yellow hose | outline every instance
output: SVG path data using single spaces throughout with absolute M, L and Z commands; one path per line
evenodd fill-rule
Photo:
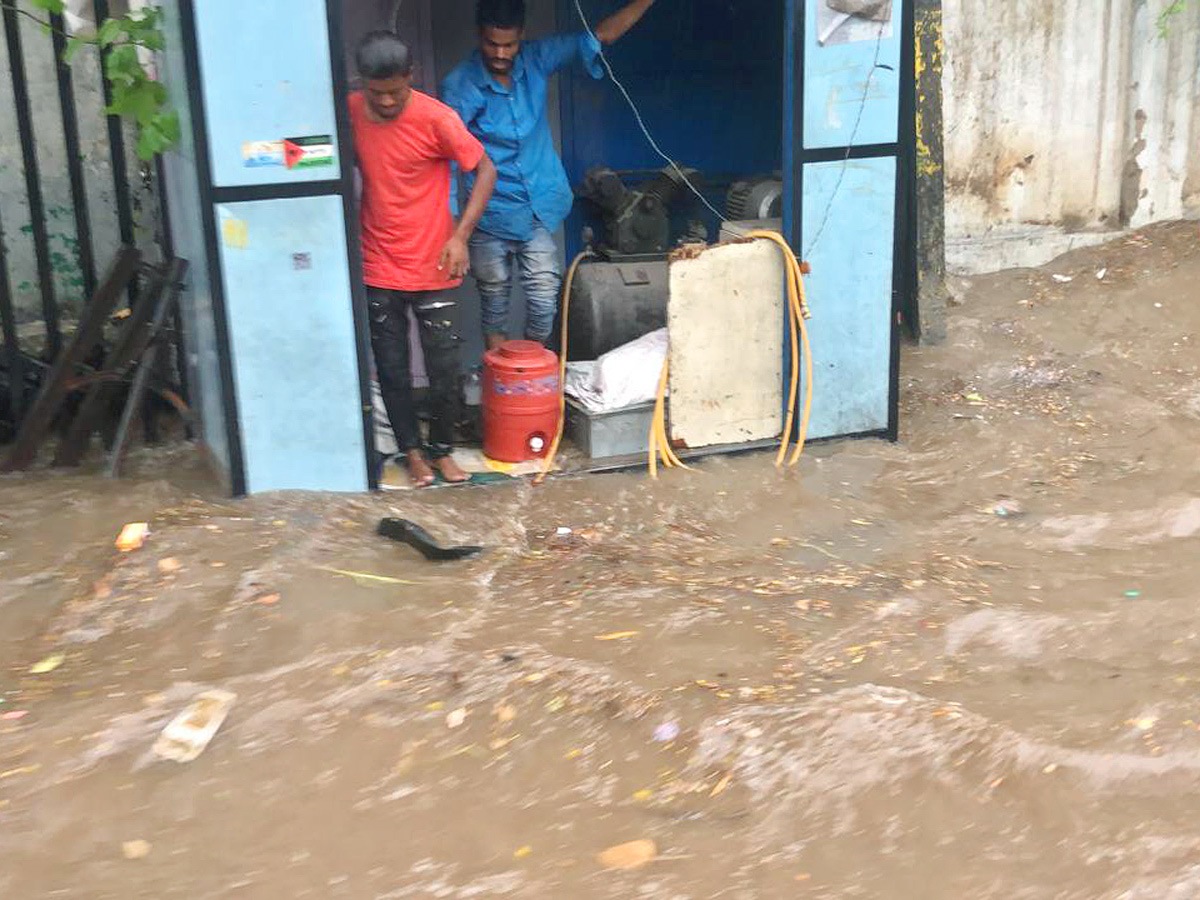
M 669 358 L 665 358 L 661 372 L 649 436 L 648 452 L 651 478 L 657 479 L 657 456 L 661 455 L 664 467 L 670 468 L 677 467 L 687 469 L 691 469 L 679 459 L 672 449 L 666 429 L 665 398 L 669 376 Z
M 657 480 L 658 448 L 659 409 L 663 401 L 663 396 L 660 390 L 652 418 L 648 436 L 648 465 L 651 478 Z M 663 374 L 660 378 L 660 386 L 667 373 L 667 364 L 664 360 Z
M 539 473 L 534 480 L 534 484 L 541 484 L 545 477 L 553 468 L 565 429 L 565 414 L 566 402 L 565 385 L 567 368 L 569 307 L 573 281 L 579 266 L 584 260 L 595 255 L 589 250 L 584 250 L 575 257 L 568 271 L 563 290 L 560 359 L 559 418 L 556 433 Z
M 797 344 L 802 345 L 805 368 L 805 396 L 796 445 L 788 463 L 795 466 L 801 457 L 805 444 L 810 421 L 813 393 L 813 367 L 810 343 L 806 323 L 809 313 L 806 302 L 801 264 L 784 238 L 779 233 L 763 230 L 749 232 L 748 237 L 771 240 L 783 251 L 788 287 L 789 327 L 792 347 L 790 383 L 786 419 L 780 447 L 776 460 L 776 466 L 782 465 L 786 456 L 796 412 L 799 372 L 799 358 Z

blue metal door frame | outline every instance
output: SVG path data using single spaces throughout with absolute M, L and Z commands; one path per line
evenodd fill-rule
M 227 292 L 216 213 L 219 205 L 308 198 L 340 198 L 344 222 L 359 388 L 359 398 L 364 446 L 362 484 L 372 489 L 379 487 L 371 452 L 374 446 L 369 361 L 369 328 L 358 246 L 358 222 L 354 204 L 354 170 L 353 141 L 345 99 L 348 89 L 342 40 L 342 0 L 324 0 L 335 119 L 337 167 L 331 177 L 281 182 L 248 177 L 233 185 L 217 186 L 215 181 L 209 112 L 206 108 L 198 33 L 197 0 L 175 0 L 182 33 L 182 56 L 186 74 L 196 174 L 199 185 L 205 247 L 220 369 L 220 393 L 228 451 L 228 471 L 222 471 L 234 496 L 241 496 L 254 489 L 249 479 L 242 417 L 262 412 L 240 407 Z M 280 370 L 280 380 L 307 374 Z
M 898 41 L 894 66 L 881 63 L 881 45 L 877 44 L 863 90 L 861 105 L 867 105 L 874 74 L 882 69 L 895 74 L 895 131 L 884 141 L 847 140 L 837 143 L 815 139 L 808 107 L 812 49 L 811 32 L 817 0 L 786 0 L 784 171 L 785 179 L 784 234 L 798 255 L 804 254 L 814 236 L 805 232 L 805 200 L 814 167 L 834 163 L 843 167 L 837 183 L 841 186 L 846 167 L 858 161 L 893 161 L 895 166 L 890 317 L 888 346 L 886 419 L 877 426 L 837 435 L 815 435 L 819 437 L 882 437 L 895 441 L 899 428 L 899 378 L 901 309 L 916 287 L 915 232 L 915 44 L 913 0 L 896 0 L 895 26 L 889 42 Z M 822 297 L 816 296 L 813 317 L 822 316 Z M 814 284 L 823 273 L 815 272 Z

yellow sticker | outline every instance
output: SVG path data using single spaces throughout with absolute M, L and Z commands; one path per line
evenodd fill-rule
M 245 249 L 248 245 L 248 226 L 246 221 L 234 218 L 222 218 L 222 235 L 225 246 L 235 249 Z
M 488 469 L 494 472 L 502 474 L 510 474 L 516 469 L 516 464 L 502 462 L 485 457 L 485 464 Z

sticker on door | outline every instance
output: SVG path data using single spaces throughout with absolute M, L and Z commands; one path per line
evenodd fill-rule
M 284 167 L 290 170 L 314 168 L 335 165 L 334 140 L 328 135 L 287 138 L 280 140 L 244 142 L 242 146 L 242 155 L 245 167 L 251 168 L 272 167 Z
M 284 141 L 254 141 L 242 143 L 242 154 L 245 166 L 250 168 L 267 167 L 282 167 L 284 163 Z
M 288 169 L 302 169 L 334 165 L 334 150 L 332 136 L 325 135 L 293 138 L 288 138 L 283 141 L 284 161 Z

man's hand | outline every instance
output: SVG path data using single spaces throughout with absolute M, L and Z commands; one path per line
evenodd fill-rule
M 492 195 L 497 179 L 497 173 L 494 165 L 485 153 L 480 158 L 475 168 L 476 178 L 462 216 L 455 229 L 454 234 L 442 250 L 438 265 L 439 271 L 449 269 L 450 276 L 455 279 L 463 277 L 469 270 L 470 266 L 467 240 L 474 231 L 481 219 Z
M 653 4 L 655 0 L 633 0 L 624 7 L 597 25 L 593 33 L 603 46 L 611 45 L 625 35 L 644 15 Z
M 469 270 L 469 254 L 466 240 L 455 233 L 445 245 L 439 258 L 438 267 L 439 272 L 448 270 L 450 277 L 455 279 L 462 278 Z

